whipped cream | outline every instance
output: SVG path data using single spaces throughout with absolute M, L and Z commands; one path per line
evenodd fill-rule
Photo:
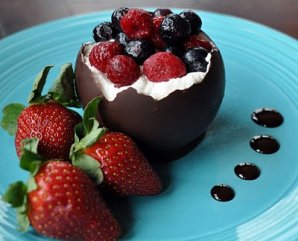
M 120 87 L 115 87 L 113 83 L 109 80 L 105 74 L 91 65 L 89 59 L 89 55 L 94 44 L 87 44 L 83 50 L 83 60 L 93 74 L 96 85 L 100 88 L 104 96 L 108 101 L 112 101 L 116 98 L 117 94 L 129 88 L 132 88 L 136 90 L 138 94 L 141 94 L 149 96 L 156 100 L 160 100 L 166 97 L 173 92 L 177 90 L 184 90 L 190 88 L 192 85 L 201 83 L 204 79 L 206 75 L 209 71 L 211 64 L 211 53 L 208 53 L 205 59 L 208 63 L 206 72 L 194 72 L 188 73 L 184 76 L 179 78 L 174 78 L 167 81 L 159 82 L 151 82 L 143 73 L 133 84 L 129 85 Z M 141 74 L 142 72 L 142 65 L 141 67 Z

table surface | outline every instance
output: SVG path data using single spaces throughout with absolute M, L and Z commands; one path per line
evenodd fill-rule
M 134 7 L 165 7 L 170 8 L 174 7 L 190 9 L 199 9 L 232 15 L 248 19 L 272 27 L 293 37 L 298 39 L 298 0 L 249 0 L 245 1 L 235 0 L 169 0 L 165 1 L 155 0 L 120 0 L 122 1 L 114 0 L 103 1 L 101 0 L 0 0 L 0 39 L 20 30 L 48 21 L 78 14 L 110 9 L 114 9 L 121 6 Z

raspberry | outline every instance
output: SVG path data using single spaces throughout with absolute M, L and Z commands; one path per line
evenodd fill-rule
M 150 36 L 152 32 L 153 25 L 152 21 L 152 17 L 150 13 L 144 10 L 140 9 L 130 9 L 120 20 L 120 24 L 123 32 L 127 35 L 128 38 L 133 39 L 148 39 Z
M 119 43 L 115 42 L 100 42 L 100 43 L 94 46 L 91 51 L 89 57 L 90 64 L 99 70 L 105 73 L 106 71 L 107 65 L 110 59 L 114 57 L 116 55 L 122 54 L 123 52 L 123 48 Z
M 178 78 L 185 75 L 186 73 L 186 68 L 184 64 L 181 59 L 174 55 L 174 54 L 166 52 L 159 52 L 149 57 L 144 63 L 143 68 L 143 72 L 150 81 L 155 82 L 159 82 L 166 81 L 172 78 Z
M 115 55 L 109 62 L 107 66 L 107 77 L 118 87 L 129 85 L 133 83 L 139 78 L 140 74 L 140 69 L 136 62 L 130 57 L 129 56 L 121 55 Z
M 209 42 L 198 38 L 198 36 L 194 35 L 190 35 L 183 44 L 184 49 L 187 50 L 191 48 L 200 47 L 204 48 L 205 49 L 209 52 L 212 50 L 212 46 Z
M 150 40 L 154 47 L 159 48 L 157 49 L 162 49 L 166 47 L 166 44 L 162 38 L 161 39 L 160 32 L 160 27 L 162 22 L 165 17 L 163 16 L 157 16 L 153 18 L 153 33 Z

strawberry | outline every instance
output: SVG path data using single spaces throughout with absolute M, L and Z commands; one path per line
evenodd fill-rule
M 74 112 L 66 108 L 62 105 L 56 102 L 48 102 L 40 104 L 33 104 L 24 109 L 19 115 L 17 123 L 17 129 L 15 137 L 15 144 L 18 156 L 21 157 L 22 145 L 21 143 L 23 139 L 31 138 L 35 137 L 40 139 L 40 144 L 38 148 L 39 153 L 47 158 L 68 158 L 70 148 L 74 140 L 74 127 L 81 121 L 81 117 Z
M 73 76 L 72 68 L 70 64 L 66 64 L 62 68 L 59 76 L 54 83 L 48 94 L 43 97 L 41 93 L 49 71 L 52 66 L 45 67 L 35 80 L 32 92 L 29 98 L 29 106 L 25 107 L 24 105 L 14 103 L 5 107 L 4 112 L 4 116 L 1 125 L 11 134 L 15 134 L 15 144 L 18 157 L 20 158 L 22 151 L 22 140 L 35 137 L 40 140 L 38 149 L 40 154 L 46 158 L 59 158 L 68 159 L 70 148 L 74 140 L 74 129 L 75 125 L 82 121 L 79 114 L 67 108 L 66 106 L 78 107 L 79 103 L 74 91 Z
M 83 125 L 86 135 L 80 139 L 76 135 L 76 140 L 72 147 L 71 153 L 71 157 L 73 164 L 79 166 L 87 171 L 92 175 L 101 177 L 100 173 L 103 173 L 103 180 L 99 180 L 96 178 L 102 188 L 120 196 L 141 195 L 155 195 L 161 192 L 162 187 L 160 179 L 143 154 L 138 148 L 131 138 L 122 133 L 109 131 L 104 128 L 99 128 L 99 124 L 94 118 L 100 99 L 95 97 L 86 107 L 83 117 Z
M 121 230 L 118 223 L 109 210 L 100 195 L 96 186 L 88 176 L 80 169 L 62 160 L 53 159 L 45 162 L 40 155 L 36 154 L 38 139 L 31 139 L 25 144 L 33 147 L 25 149 L 21 159 L 21 167 L 33 173 L 27 185 L 20 181 L 10 186 L 4 196 L 4 200 L 10 203 L 17 209 L 18 219 L 24 221 L 20 223 L 22 229 L 25 231 L 30 224 L 39 233 L 48 237 L 66 240 L 96 241 L 101 240 L 116 240 L 120 235 Z

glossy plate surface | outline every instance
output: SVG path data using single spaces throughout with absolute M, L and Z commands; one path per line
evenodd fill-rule
M 161 175 L 166 182 L 166 189 L 161 195 L 154 197 L 132 198 L 111 201 L 111 206 L 124 227 L 125 233 L 121 240 L 145 241 L 149 240 L 160 241 L 169 240 L 173 241 L 200 240 L 294 240 L 298 235 L 298 189 L 297 185 L 298 165 L 298 45 L 296 40 L 276 31 L 255 23 L 228 16 L 205 12 L 199 12 L 203 22 L 203 30 L 211 37 L 221 50 L 226 68 L 226 93 L 221 109 L 202 143 L 193 151 L 182 159 L 159 167 Z M 92 40 L 91 31 L 98 22 L 110 20 L 110 11 L 72 17 L 48 23 L 20 32 L 0 41 L 0 87 L 1 91 L 0 108 L 11 102 L 25 102 L 36 74 L 46 65 L 51 64 L 57 66 L 50 75 L 55 76 L 63 62 L 75 62 L 76 55 L 82 43 Z M 18 169 L 18 161 L 14 147 L 14 139 L 1 129 L 0 162 L 0 195 L 4 192 L 9 183 L 27 178 L 27 174 Z M 5 204 L 0 203 L 0 240 L 11 241 L 48 240 L 34 232 L 22 233 L 16 231 L 15 212 Z M 263 107 L 274 108 L 284 116 L 284 122 L 279 128 L 265 128 L 258 125 L 251 120 L 250 116 L 254 110 Z M 277 139 L 280 144 L 280 150 L 273 154 L 260 154 L 251 149 L 249 142 L 254 135 L 270 135 Z M 261 176 L 253 181 L 242 180 L 234 174 L 234 166 L 244 162 L 255 163 L 261 170 Z M 235 190 L 235 198 L 228 202 L 218 202 L 211 197 L 210 190 L 215 184 L 227 184 Z

